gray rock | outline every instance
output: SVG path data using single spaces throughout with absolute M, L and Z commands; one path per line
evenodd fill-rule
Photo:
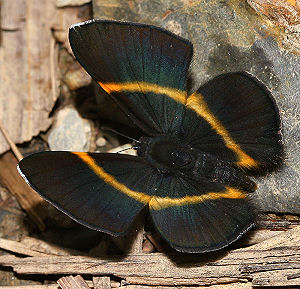
M 51 129 L 49 133 L 48 139 L 48 143 L 51 150 L 58 150 L 75 151 L 79 152 L 84 151 L 88 151 L 90 147 L 91 143 L 92 128 L 90 122 L 80 117 L 76 109 L 72 107 L 65 107 L 57 113 L 54 125 Z
M 283 30 L 278 26 L 260 15 L 248 5 L 246 1 L 234 0 L 223 1 L 219 0 L 204 1 L 152 0 L 115 1 L 115 5 L 109 9 L 106 2 L 99 0 L 93 0 L 95 18 L 108 18 L 152 24 L 168 29 L 192 41 L 194 45 L 194 57 L 192 62 L 191 73 L 194 80 L 192 90 L 213 77 L 222 73 L 236 71 L 247 71 L 262 81 L 272 92 L 281 112 L 285 151 L 285 162 L 281 169 L 269 176 L 258 178 L 259 189 L 250 196 L 257 208 L 261 211 L 300 213 L 300 167 L 299 163 L 300 153 L 300 73 L 299 43 L 295 43 L 300 37 L 295 37 L 286 45 L 287 35 L 281 35 Z

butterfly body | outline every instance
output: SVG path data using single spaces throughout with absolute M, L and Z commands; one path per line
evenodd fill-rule
M 159 173 L 177 178 L 181 176 L 184 176 L 198 181 L 200 185 L 203 180 L 226 185 L 247 191 L 252 193 L 256 188 L 256 184 L 247 177 L 237 166 L 233 166 L 230 162 L 225 162 L 210 154 L 193 148 L 187 143 L 174 136 L 159 136 L 157 137 L 142 137 L 137 144 L 136 142 L 138 156 L 145 158 Z
M 98 83 L 103 93 L 107 93 L 146 135 L 133 145 L 137 148 L 137 157 L 118 154 L 66 152 L 44 152 L 31 155 L 20 162 L 18 168 L 25 180 L 49 202 L 83 225 L 116 236 L 124 235 L 138 214 L 146 207 L 156 229 L 167 242 L 178 251 L 195 253 L 212 251 L 227 247 L 255 225 L 255 213 L 246 195 L 256 190 L 256 185 L 247 175 L 263 175 L 278 168 L 282 162 L 283 149 L 279 111 L 271 94 L 261 82 L 246 72 L 227 73 L 219 75 L 201 86 L 198 90 L 189 95 L 187 91 L 187 73 L 194 48 L 190 42 L 167 31 L 150 25 L 103 20 L 82 23 L 72 26 L 69 33 L 70 43 L 77 60 Z

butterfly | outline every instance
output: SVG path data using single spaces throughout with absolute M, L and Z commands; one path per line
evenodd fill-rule
M 256 190 L 256 185 L 248 175 L 262 175 L 275 169 L 281 164 L 283 151 L 279 111 L 271 94 L 261 82 L 246 72 L 226 73 L 213 78 L 190 95 L 187 91 L 187 77 L 193 51 L 191 42 L 168 31 L 151 25 L 103 20 L 92 20 L 74 25 L 69 29 L 69 39 L 74 54 L 78 61 L 107 94 L 113 99 L 126 114 L 145 134 L 135 144 L 138 156 L 107 153 L 67 152 L 57 151 L 36 153 L 25 158 L 18 164 L 18 170 L 25 180 L 44 198 L 60 210 L 78 222 L 90 228 L 116 236 L 124 236 L 139 213 L 146 207 L 156 229 L 172 248 L 182 252 L 196 253 L 213 251 L 227 247 L 255 225 L 255 211 L 248 199 L 248 194 Z

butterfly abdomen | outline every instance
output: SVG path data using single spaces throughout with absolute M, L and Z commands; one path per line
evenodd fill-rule
M 183 142 L 176 138 L 171 136 L 159 136 L 155 137 L 141 137 L 138 151 L 138 155 L 145 158 L 149 162 L 157 169 L 161 172 L 167 174 L 183 174 L 192 179 L 203 182 L 208 180 L 214 182 L 250 192 L 254 191 L 256 188 L 256 184 L 252 181 L 237 167 L 228 162 L 223 161 L 212 155 L 192 148 Z
M 191 176 L 199 181 L 208 180 L 228 186 L 237 188 L 248 192 L 252 192 L 256 190 L 257 186 L 252 180 L 250 180 L 242 170 L 236 166 L 228 162 L 220 160 L 216 157 L 210 154 L 199 151 L 194 152 L 194 161 Z

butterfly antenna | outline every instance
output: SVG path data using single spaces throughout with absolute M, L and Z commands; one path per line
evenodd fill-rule
M 109 127 L 104 126 L 100 128 L 103 130 L 105 130 L 113 132 L 118 135 L 122 136 L 133 141 L 137 143 L 139 143 L 141 142 L 133 138 L 123 134 Z
M 118 154 L 125 151 L 132 149 L 135 149 L 135 147 L 130 147 L 123 149 L 115 153 L 119 153 Z

